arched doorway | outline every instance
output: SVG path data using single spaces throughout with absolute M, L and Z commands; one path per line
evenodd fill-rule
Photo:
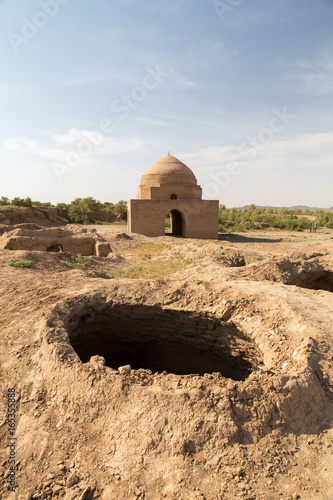
M 175 210 L 171 210 L 166 219 L 166 233 L 167 235 L 176 236 L 182 236 L 183 234 L 183 219 L 181 214 L 178 210 L 174 209 Z
M 48 252 L 62 253 L 63 251 L 62 246 L 58 244 L 54 244 L 50 246 L 45 250 Z

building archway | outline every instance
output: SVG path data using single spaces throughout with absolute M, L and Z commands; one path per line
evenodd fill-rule
M 165 234 L 171 236 L 183 236 L 184 228 L 184 220 L 182 215 L 178 210 L 174 209 L 169 212 L 166 216 L 165 223 Z
M 61 245 L 57 244 L 53 244 L 49 246 L 46 250 L 48 252 L 62 253 L 63 251 L 63 249 Z
M 171 235 L 174 236 L 182 236 L 183 234 L 183 219 L 182 214 L 177 210 L 175 209 L 170 211 L 171 231 Z
M 177 195 L 175 194 L 171 194 L 170 199 L 174 200 L 177 199 Z

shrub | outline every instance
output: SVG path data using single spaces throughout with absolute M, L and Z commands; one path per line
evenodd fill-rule
M 32 205 L 32 201 L 30 197 L 25 198 L 27 199 L 22 199 L 19 197 L 15 197 L 12 201 L 12 205 L 20 207 L 31 207 Z
M 26 268 L 30 268 L 33 263 L 33 261 L 28 260 L 24 260 L 22 261 L 18 261 L 9 263 L 9 266 L 15 267 Z
M 65 266 L 70 268 L 73 267 L 73 264 L 70 262 L 66 260 L 60 260 L 60 263 Z
M 75 259 L 75 267 L 79 268 L 80 269 L 84 269 L 86 268 L 86 264 L 81 254 L 78 254 L 76 258 Z
M 110 279 L 117 279 L 122 277 L 125 273 L 126 272 L 122 269 L 117 269 L 119 270 L 113 270 L 111 271 L 107 274 Z
M 11 204 L 10 199 L 4 196 L 1 196 L 0 201 L 0 206 L 7 206 Z

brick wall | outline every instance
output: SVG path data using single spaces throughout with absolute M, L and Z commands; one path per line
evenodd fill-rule
M 139 186 L 137 199 L 165 200 L 168 200 L 172 194 L 176 195 L 178 199 L 201 199 L 202 195 L 202 188 L 199 186 L 186 186 L 179 184 L 171 183 L 173 184 L 164 184 L 158 187 L 156 186 Z
M 193 199 L 191 200 L 130 200 L 128 204 L 128 232 L 143 234 L 147 236 L 163 236 L 165 233 L 165 218 L 168 212 L 172 210 L 177 210 L 182 214 L 183 236 L 188 238 L 211 239 L 217 239 L 218 235 L 218 214 L 219 204 L 218 200 L 205 200 Z

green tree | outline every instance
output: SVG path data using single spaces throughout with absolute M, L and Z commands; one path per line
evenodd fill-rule
M 87 197 L 81 200 L 83 211 L 87 212 L 92 211 L 100 211 L 101 207 L 102 209 L 102 204 L 98 201 L 92 197 Z
M 104 205 L 105 209 L 104 207 L 105 212 L 114 214 L 115 212 L 115 205 L 111 203 L 105 203 Z
M 50 202 L 44 202 L 36 201 L 32 201 L 32 206 L 50 207 L 51 207 L 55 206 Z
M 20 207 L 30 207 L 32 206 L 32 202 L 30 197 L 28 197 L 25 199 L 19 197 L 15 197 L 12 201 L 12 205 Z
M 10 199 L 4 196 L 1 196 L 0 201 L 0 206 L 6 206 L 11 204 Z
M 120 200 L 117 204 L 116 202 L 114 213 L 118 216 L 119 216 L 121 220 L 126 220 L 127 218 L 127 202 L 123 200 Z
M 283 216 L 287 216 L 288 214 L 288 208 L 283 207 L 283 208 L 278 209 L 278 215 Z
M 55 206 L 58 208 L 60 208 L 64 210 L 68 210 L 70 205 L 65 203 L 59 203 Z
M 236 221 L 240 220 L 240 216 L 239 212 L 236 207 L 233 207 L 230 212 L 230 220 L 232 221 Z

